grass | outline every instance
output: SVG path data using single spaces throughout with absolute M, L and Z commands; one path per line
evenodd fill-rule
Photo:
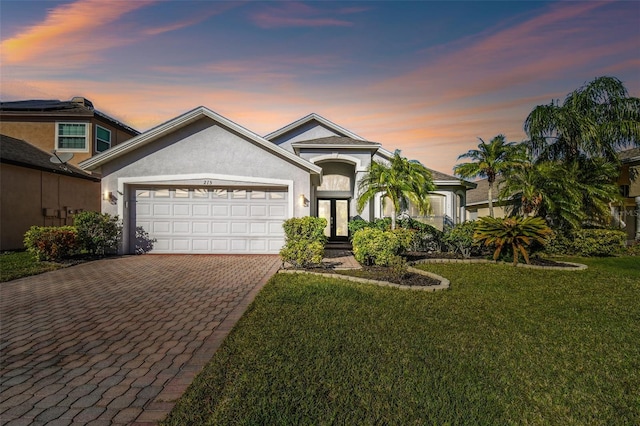
M 33 255 L 27 252 L 5 252 L 0 254 L 0 282 L 4 282 L 28 276 L 35 275 L 45 272 L 61 268 L 63 265 L 52 262 L 40 262 L 36 260 Z
M 164 424 L 314 424 L 563 424 L 640 424 L 640 261 L 630 258 L 572 259 L 590 265 L 587 271 L 542 271 L 490 264 L 444 264 L 420 266 L 452 280 L 451 291 L 428 293 L 398 290 L 306 275 L 278 274 L 267 284 L 207 366 L 176 405 Z

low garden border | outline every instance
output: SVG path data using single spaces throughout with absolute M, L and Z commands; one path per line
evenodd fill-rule
M 440 285 L 430 286 L 409 286 L 383 281 L 374 280 L 335 273 L 325 273 L 291 269 L 280 269 L 277 273 L 288 273 L 292 274 L 299 273 L 320 276 L 330 278 L 336 278 L 361 283 L 371 284 L 383 287 L 394 287 L 403 290 L 411 290 L 432 292 L 442 290 L 448 290 L 450 287 L 450 281 L 443 277 L 427 271 L 423 271 L 412 267 L 408 267 L 408 271 L 414 273 L 424 275 L 434 279 L 440 281 Z

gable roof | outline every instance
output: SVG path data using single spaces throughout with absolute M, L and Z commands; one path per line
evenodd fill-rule
M 467 192 L 467 206 L 477 204 L 481 204 L 488 203 L 488 192 L 489 186 L 487 178 L 476 181 L 477 187 L 468 191 Z M 498 201 L 498 190 L 504 179 L 499 175 L 494 183 L 493 194 L 494 202 Z
M 265 149 L 287 159 L 312 173 L 321 174 L 321 168 L 270 142 L 253 132 L 203 106 L 200 106 L 177 117 L 161 124 L 123 143 L 117 145 L 80 163 L 79 166 L 84 169 L 94 170 L 106 163 L 154 141 L 176 130 L 184 127 L 202 118 L 209 118 L 254 142 Z
M 32 114 L 40 116 L 73 115 L 90 117 L 95 115 L 133 135 L 138 135 L 140 132 L 106 114 L 94 109 L 93 104 L 90 100 L 80 97 L 76 97 L 69 101 L 51 100 L 27 100 L 4 102 L 0 102 L 0 113 L 9 115 L 26 114 L 30 115 Z
M 298 152 L 302 148 L 331 148 L 354 149 L 354 148 L 361 149 L 366 149 L 376 151 L 382 146 L 378 143 L 359 139 L 355 139 L 347 137 L 333 136 L 295 142 L 291 144 L 295 151 Z
M 38 148 L 23 140 L 4 135 L 0 135 L 0 162 L 15 165 L 53 173 L 75 177 L 99 182 L 99 179 L 71 165 L 54 164 L 50 160 L 52 155 Z
M 319 115 L 314 113 L 312 113 L 295 121 L 275 131 L 264 136 L 265 139 L 272 140 L 280 136 L 314 120 L 327 127 L 339 134 L 345 137 L 358 140 L 363 140 L 365 139 L 347 129 L 342 127 Z

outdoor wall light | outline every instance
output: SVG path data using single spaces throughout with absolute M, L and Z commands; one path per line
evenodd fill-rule
M 304 207 L 308 207 L 309 205 L 309 201 L 305 196 L 304 194 L 301 194 L 299 198 L 300 206 Z
M 113 193 L 107 190 L 105 190 L 103 194 L 103 200 L 108 201 L 110 201 L 113 197 Z

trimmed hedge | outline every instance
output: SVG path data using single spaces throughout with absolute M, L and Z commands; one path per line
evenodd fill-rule
M 396 229 L 405 229 L 412 230 L 412 240 L 407 250 L 414 251 L 440 251 L 442 242 L 442 237 L 443 233 L 434 227 L 411 218 L 402 218 L 396 220 Z M 355 219 L 349 222 L 348 227 L 352 239 L 356 232 L 362 229 L 371 228 L 387 231 L 391 228 L 391 218 L 382 218 L 371 222 L 361 219 Z
M 589 257 L 592 256 L 611 256 L 620 253 L 625 249 L 626 243 L 626 236 L 625 232 L 617 230 L 599 229 L 581 229 L 569 234 L 556 233 L 545 249 L 546 254 L 559 255 L 573 255 Z
M 297 268 L 305 268 L 314 264 L 320 264 L 324 256 L 324 246 L 326 239 L 324 232 L 327 222 L 325 218 L 312 217 L 308 216 L 300 218 L 293 218 L 286 220 L 283 224 L 286 239 L 284 247 L 280 250 L 280 255 L 283 261 L 291 264 Z
M 72 226 L 56 227 L 47 227 L 33 226 L 25 233 L 24 240 L 24 244 L 28 252 L 34 255 L 40 261 L 56 261 L 73 254 L 79 248 L 76 228 Z
M 399 258 L 401 254 L 405 253 L 410 246 L 414 236 L 414 231 L 400 228 L 393 231 L 385 231 L 374 228 L 362 228 L 353 235 L 352 243 L 354 256 L 357 261 L 364 265 L 388 266 L 400 263 Z
M 450 252 L 461 254 L 464 258 L 468 258 L 474 255 L 479 255 L 482 251 L 481 245 L 475 243 L 474 234 L 478 224 L 474 221 L 466 221 L 447 229 L 444 233 L 442 240 Z

